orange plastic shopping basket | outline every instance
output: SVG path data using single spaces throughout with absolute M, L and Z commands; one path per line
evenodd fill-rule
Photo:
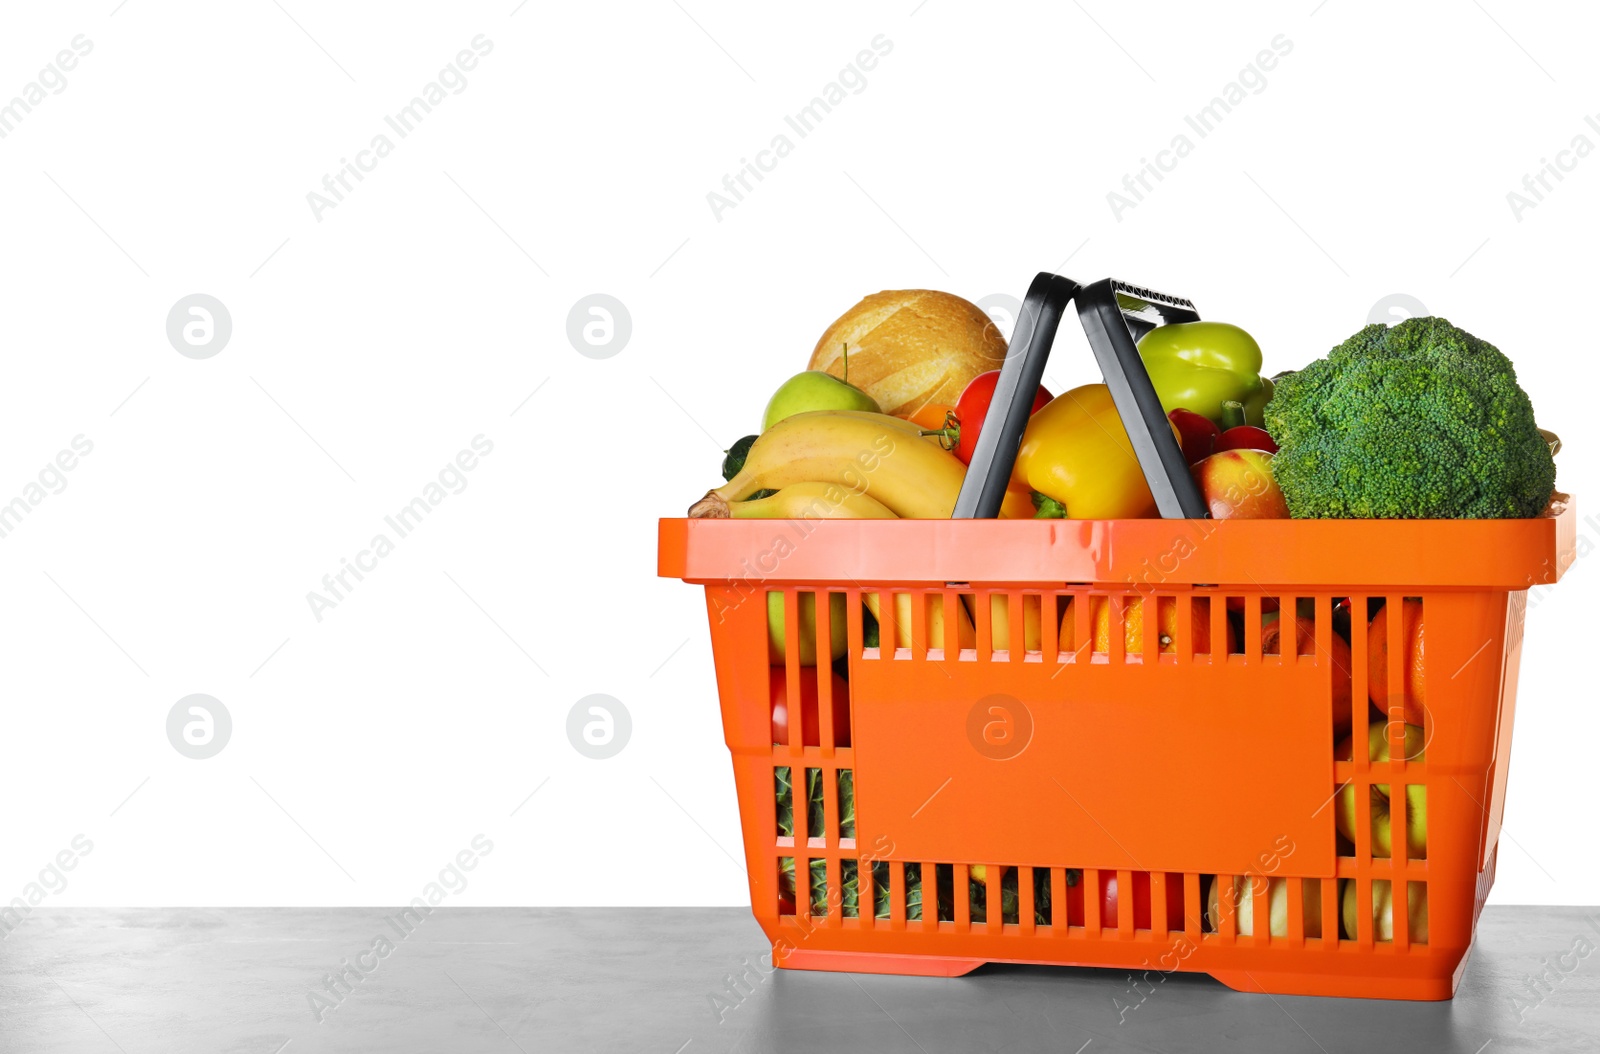
M 726 742 L 733 757 L 753 911 L 783 968 L 957 976 L 991 961 L 1207 972 L 1232 988 L 1252 992 L 1446 1000 L 1454 993 L 1495 868 L 1528 587 L 1555 582 L 1574 556 L 1574 508 L 1536 519 L 1459 521 L 1211 520 L 1184 513 L 1198 497 L 1163 463 L 1175 450 L 1131 341 L 1144 327 L 1196 316 L 1188 302 L 1106 281 L 1087 288 L 1041 274 L 1027 302 L 954 520 L 661 520 L 658 573 L 705 586 Z M 1067 300 L 1073 298 L 1166 519 L 991 521 L 984 484 L 1004 486 L 1031 394 Z M 1298 627 L 1271 644 L 1231 626 L 1258 626 L 1273 607 Z M 768 608 L 781 603 L 789 631 L 779 663 L 769 656 Z M 1350 758 L 1336 757 L 1335 717 L 1352 687 Z M 1425 669 L 1406 668 L 1407 637 L 1425 619 Z M 1364 705 L 1374 662 L 1389 689 L 1381 712 Z M 787 742 L 774 742 L 773 705 L 786 702 Z M 824 656 L 832 653 L 843 618 L 843 654 L 830 674 Z

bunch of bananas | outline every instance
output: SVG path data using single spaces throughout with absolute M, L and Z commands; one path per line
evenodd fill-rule
M 691 517 L 784 518 L 949 518 L 964 476 L 965 467 L 933 439 L 922 437 L 918 425 L 889 415 L 861 411 L 827 410 L 796 414 L 774 424 L 754 441 L 739 472 L 723 486 L 713 490 L 688 510 Z M 746 500 L 762 490 L 777 491 L 768 497 Z
M 950 518 L 967 468 L 941 445 L 937 436 L 924 436 L 919 425 L 898 417 L 864 411 L 825 410 L 796 414 L 773 424 L 751 444 L 742 467 L 725 485 L 710 491 L 688 510 L 692 518 L 772 518 L 795 519 L 868 518 Z M 1013 489 L 1000 515 L 1031 516 L 1034 510 L 1027 492 Z M 762 491 L 776 492 L 750 500 Z

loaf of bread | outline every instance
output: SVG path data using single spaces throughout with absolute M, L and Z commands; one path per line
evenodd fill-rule
M 968 383 L 978 374 L 1002 367 L 1008 343 L 988 317 L 975 305 L 955 295 L 931 290 L 884 291 L 866 297 L 829 326 L 812 353 L 809 368 L 844 377 L 844 345 L 849 347 L 848 381 L 871 395 L 885 413 L 908 416 L 929 403 L 954 404 Z

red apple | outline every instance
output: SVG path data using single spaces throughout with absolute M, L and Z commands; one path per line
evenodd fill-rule
M 1259 450 L 1228 450 L 1211 455 L 1194 465 L 1191 470 L 1202 491 L 1214 519 L 1239 518 L 1289 518 L 1289 512 L 1283 495 L 1272 475 L 1271 466 L 1272 455 Z

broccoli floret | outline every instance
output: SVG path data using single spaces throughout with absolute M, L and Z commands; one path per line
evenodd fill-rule
M 1519 386 L 1510 360 L 1495 347 L 1437 317 L 1418 317 L 1391 326 L 1367 325 L 1319 361 L 1279 380 L 1264 413 L 1266 427 L 1281 448 L 1273 459 L 1273 472 L 1293 517 L 1362 518 L 1512 518 L 1537 516 L 1546 506 L 1554 489 L 1555 465 L 1546 440 L 1537 430 L 1531 401 Z

